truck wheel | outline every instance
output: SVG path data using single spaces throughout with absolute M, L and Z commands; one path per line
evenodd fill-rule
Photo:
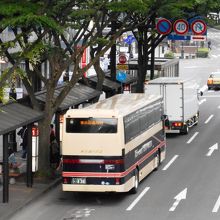
M 181 133 L 185 135 L 188 134 L 189 130 L 189 127 L 186 125 L 185 124 L 181 132 Z
M 135 181 L 134 186 L 130 191 L 131 194 L 136 194 L 138 192 L 139 182 L 139 172 L 137 168 L 136 168 L 134 176 L 135 177 Z

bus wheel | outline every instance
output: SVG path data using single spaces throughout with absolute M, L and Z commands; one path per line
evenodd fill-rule
M 135 176 L 134 174 L 135 179 L 134 186 L 131 190 L 131 192 L 130 190 L 131 194 L 136 194 L 138 192 L 139 182 L 139 172 L 137 168 L 135 171 Z

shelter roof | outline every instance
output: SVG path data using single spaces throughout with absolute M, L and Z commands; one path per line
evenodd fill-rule
M 2 135 L 10 132 L 18 128 L 31 123 L 38 121 L 43 118 L 43 113 L 35 110 L 31 108 L 20 104 L 16 102 L 10 102 L 6 104 L 0 104 L 0 135 Z
M 100 95 L 101 93 L 101 92 L 89 87 L 79 83 L 77 83 L 70 91 L 61 104 L 58 109 L 58 111 L 66 110 L 67 109 L 72 106 L 78 105 L 82 103 L 92 99 Z M 45 103 L 46 97 L 46 91 L 41 91 L 36 93 L 35 92 L 37 100 L 41 101 L 41 102 Z M 55 98 L 59 95 L 63 88 L 63 86 L 58 86 L 55 91 L 54 98 Z

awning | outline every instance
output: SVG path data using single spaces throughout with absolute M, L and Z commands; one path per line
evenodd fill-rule
M 0 135 L 2 135 L 10 132 L 25 125 L 31 124 L 32 123 L 38 121 L 43 118 L 43 113 L 35 110 L 31 108 L 27 107 L 15 102 L 9 102 L 11 103 L 4 104 L 0 104 Z
M 58 111 L 62 111 L 67 109 L 72 106 L 78 105 L 94 98 L 100 95 L 101 93 L 101 92 L 89 87 L 82 84 L 77 83 L 70 91 L 61 104 L 58 109 Z M 37 100 L 41 101 L 41 102 L 45 103 L 46 97 L 46 91 L 42 91 L 35 93 Z M 55 91 L 54 98 L 55 98 L 59 95 L 63 88 L 63 86 L 59 86 L 61 87 L 57 87 Z
M 103 85 L 103 91 L 109 91 L 116 90 L 114 91 L 120 90 L 118 89 L 122 86 L 120 84 L 111 80 L 107 78 L 104 78 Z M 87 79 L 96 85 L 98 81 L 98 78 L 95 76 L 91 77 Z

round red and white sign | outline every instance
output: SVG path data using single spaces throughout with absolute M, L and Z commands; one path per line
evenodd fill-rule
M 173 28 L 176 33 L 176 34 L 181 35 L 183 35 L 187 33 L 189 29 L 189 25 L 187 21 L 183 19 L 178 19 L 180 20 L 176 20 L 173 25 Z
M 205 33 L 207 29 L 207 25 L 206 24 L 203 20 L 198 19 L 196 20 L 193 22 L 192 21 L 191 28 L 193 33 L 197 35 L 201 35 Z
M 119 63 L 121 64 L 125 64 L 127 61 L 127 59 L 125 55 L 123 54 L 122 53 L 119 57 Z

